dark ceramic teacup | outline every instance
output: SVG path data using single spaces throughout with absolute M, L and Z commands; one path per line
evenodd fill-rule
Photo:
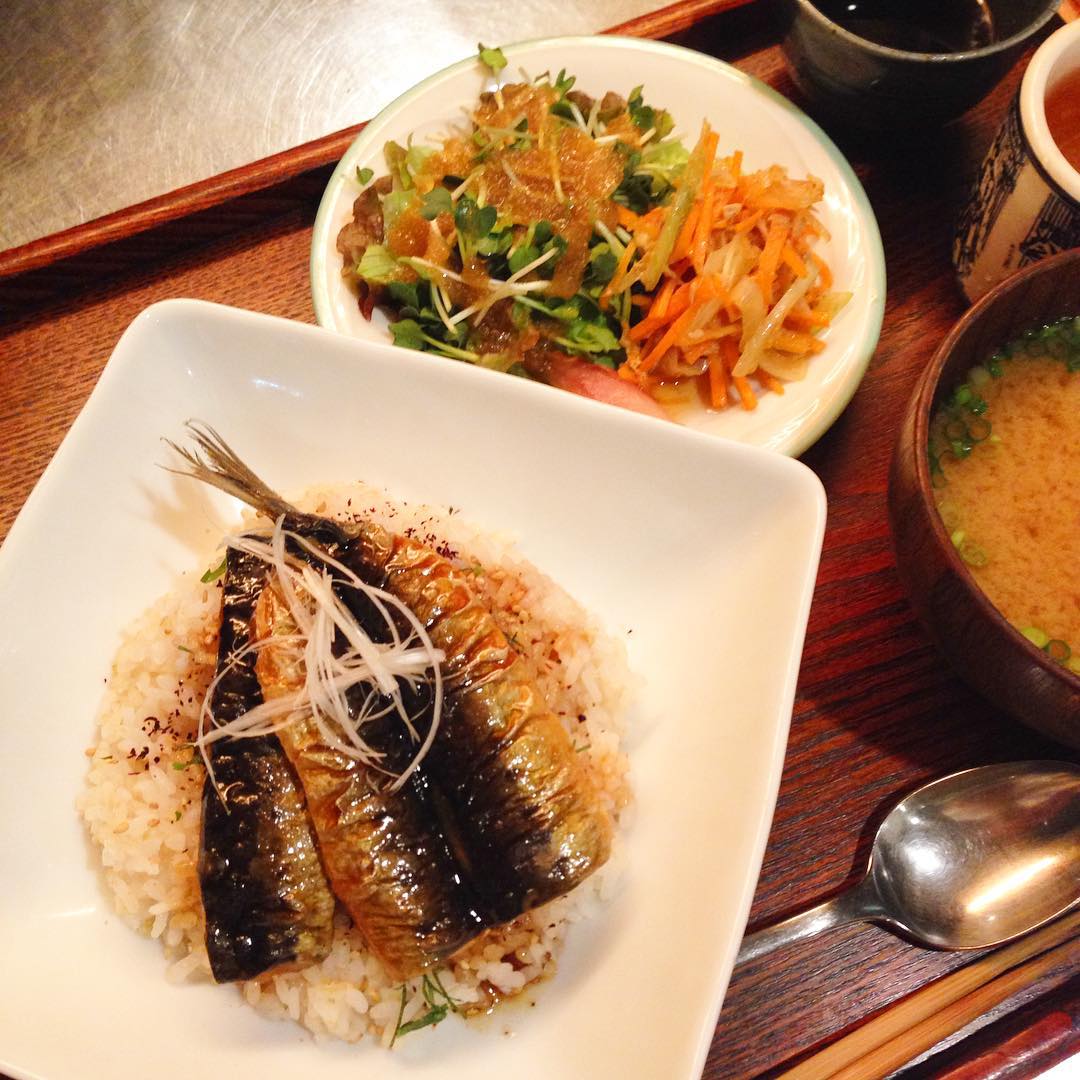
M 792 76 L 802 92 L 843 121 L 863 129 L 895 130 L 944 123 L 957 117 L 984 97 L 1009 69 L 1024 46 L 1053 16 L 1059 0 L 987 0 L 996 29 L 996 40 L 983 47 L 961 52 L 937 53 L 910 52 L 888 47 L 857 36 L 827 17 L 807 0 L 783 0 L 787 26 L 782 48 Z

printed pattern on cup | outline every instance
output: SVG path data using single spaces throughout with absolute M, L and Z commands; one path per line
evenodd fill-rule
M 1020 245 L 1020 266 L 1029 264 L 1057 252 L 1080 246 L 1080 217 L 1075 208 L 1052 192 L 1043 206 L 1039 216 Z
M 1025 144 L 1021 132 L 1018 101 L 1014 100 L 1005 120 L 989 149 L 981 166 L 978 178 L 960 214 L 953 246 L 953 261 L 958 274 L 963 278 L 969 274 L 1003 208 L 1016 186 L 1017 180 L 1026 160 Z
M 1045 256 L 1080 245 L 1080 204 L 1058 190 L 1035 157 L 1023 129 L 1018 97 L 1013 103 L 980 168 L 978 179 L 959 217 L 951 256 L 962 288 L 969 300 L 976 300 L 1005 277 Z

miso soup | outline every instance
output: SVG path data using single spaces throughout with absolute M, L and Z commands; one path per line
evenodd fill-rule
M 981 589 L 1014 626 L 1055 659 L 1080 675 L 1080 319 L 1066 318 L 1011 342 L 969 371 L 968 376 L 932 418 L 930 430 L 930 459 L 939 512 L 955 546 Z

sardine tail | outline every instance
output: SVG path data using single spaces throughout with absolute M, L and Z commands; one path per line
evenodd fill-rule
M 193 449 L 181 446 L 169 439 L 163 439 L 189 466 L 185 469 L 164 468 L 179 475 L 191 476 L 241 500 L 250 506 L 271 517 L 296 513 L 295 508 L 261 480 L 235 453 L 219 434 L 209 425 L 199 420 L 189 420 L 184 424 L 196 445 Z

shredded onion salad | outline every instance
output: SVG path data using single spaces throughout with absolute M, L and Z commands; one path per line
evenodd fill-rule
M 279 517 L 267 541 L 249 535 L 228 537 L 225 545 L 265 561 L 273 571 L 267 587 L 277 586 L 297 631 L 257 640 L 233 654 L 211 682 L 201 707 L 199 729 L 195 742 L 213 786 L 224 803 L 224 794 L 216 780 L 207 748 L 221 739 L 267 736 L 310 717 L 326 745 L 393 780 L 388 789 L 396 792 L 421 763 L 432 745 L 441 720 L 443 699 L 442 651 L 436 648 L 422 623 L 408 607 L 390 593 L 365 583 L 354 572 L 305 538 L 284 528 L 284 517 Z M 210 706 L 219 681 L 247 655 L 271 647 L 285 651 L 287 661 L 301 667 L 306 678 L 297 693 L 267 700 L 228 723 L 218 723 Z M 396 712 L 418 750 L 400 775 L 382 766 L 384 755 L 366 743 L 363 737 L 364 724 Z M 377 643 L 364 631 L 334 588 L 345 584 L 365 594 L 385 620 L 389 641 Z M 399 679 L 414 687 L 428 680 L 434 689 L 431 723 L 423 740 L 402 699 Z M 355 686 L 368 686 L 368 693 L 358 710 L 350 709 L 346 693 Z M 286 551 L 287 540 L 313 555 L 321 565 L 318 569 Z M 412 631 L 403 638 L 392 610 L 402 615 Z M 347 646 L 335 656 L 334 643 L 339 633 Z

